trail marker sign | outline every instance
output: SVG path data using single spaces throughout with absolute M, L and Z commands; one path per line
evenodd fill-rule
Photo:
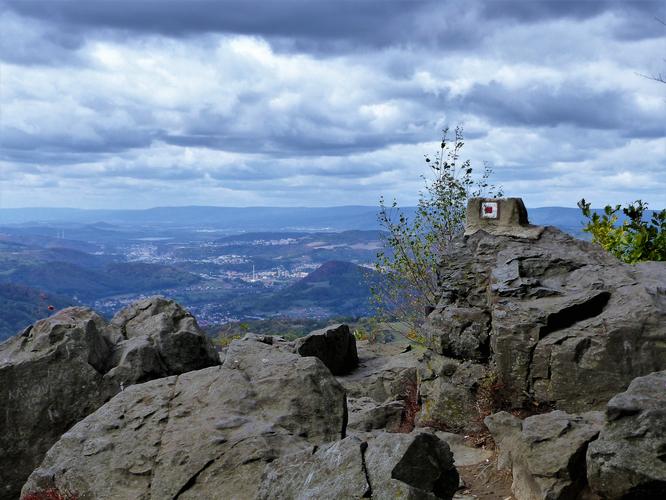
M 499 215 L 498 204 L 497 202 L 481 202 L 481 212 L 480 217 L 483 219 L 498 219 Z

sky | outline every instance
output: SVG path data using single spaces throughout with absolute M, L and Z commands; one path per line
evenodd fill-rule
M 0 207 L 138 208 L 190 205 L 243 206 L 306 206 L 377 205 L 380 195 L 403 206 L 415 203 L 427 172 L 424 155 L 436 151 L 443 128 L 464 127 L 463 155 L 479 170 L 486 161 L 494 171 L 490 180 L 502 186 L 506 195 L 523 197 L 528 207 L 574 206 L 582 196 L 597 206 L 643 199 L 654 209 L 666 208 L 666 85 L 645 77 L 666 73 L 666 3 L 650 1 L 536 0 L 509 1 L 279 0 L 271 1 L 79 0 L 0 0 Z

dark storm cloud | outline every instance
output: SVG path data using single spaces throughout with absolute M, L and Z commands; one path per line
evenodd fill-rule
M 0 151 L 0 159 L 10 161 L 57 162 L 82 162 L 91 160 L 99 154 L 118 153 L 131 149 L 149 146 L 155 137 L 155 133 L 132 130 L 96 130 L 92 136 L 81 134 L 77 134 L 65 128 L 57 133 L 48 134 L 38 133 L 30 133 L 11 127 L 0 127 L 0 134 L 2 138 L 2 147 Z
M 509 18 L 524 21 L 540 21 L 550 19 L 587 19 L 608 11 L 618 11 L 622 12 L 633 11 L 655 13 L 663 8 L 663 3 L 656 0 L 535 0 L 531 1 L 521 0 L 491 0 L 480 3 L 483 15 L 487 18 Z
M 659 116 L 641 111 L 625 92 L 595 89 L 578 83 L 566 83 L 558 87 L 551 87 L 543 85 L 511 89 L 495 81 L 485 84 L 475 84 L 472 88 L 457 104 L 462 108 L 477 114 L 486 116 L 497 123 L 519 126 L 554 127 L 560 125 L 571 125 L 584 129 L 631 129 L 633 137 L 652 137 L 663 133 L 663 123 Z
M 40 21 L 31 21 L 16 15 L 0 7 L 0 59 L 15 64 L 35 64 L 48 66 L 81 63 L 76 51 L 84 45 L 85 39 L 82 33 L 60 30 L 59 26 Z
M 405 35 L 418 35 L 421 28 L 414 23 L 421 13 L 432 8 L 429 2 L 372 0 L 329 2 L 298 0 L 254 1 L 240 0 L 207 1 L 193 0 L 180 2 L 155 0 L 130 2 L 100 1 L 22 1 L 8 0 L 5 4 L 19 15 L 84 29 L 108 28 L 180 37 L 208 32 L 246 34 L 288 38 L 285 43 L 298 47 L 298 40 L 316 39 L 315 45 L 328 46 L 328 42 L 334 45 L 349 39 L 371 46 L 381 46 L 405 39 Z M 422 35 L 427 36 L 428 29 Z
M 447 49 L 470 48 L 476 46 L 488 32 L 510 26 L 509 20 L 528 23 L 558 19 L 587 19 L 609 11 L 633 14 L 618 29 L 619 36 L 643 36 L 647 33 L 656 33 L 656 26 L 640 28 L 645 15 L 654 16 L 664 11 L 663 3 L 655 1 L 542 0 L 526 1 L 489 0 L 482 2 L 399 0 L 346 0 L 330 2 L 301 0 L 224 0 L 220 1 L 202 0 L 177 1 L 150 0 L 132 1 L 54 0 L 50 1 L 6 0 L 6 8 L 26 17 L 66 27 L 68 42 L 63 47 L 77 48 L 81 42 L 79 32 L 106 29 L 181 37 L 211 33 L 226 33 L 256 35 L 272 39 L 275 47 L 282 50 L 321 53 L 355 50 L 359 47 L 373 48 L 406 45 L 416 45 Z

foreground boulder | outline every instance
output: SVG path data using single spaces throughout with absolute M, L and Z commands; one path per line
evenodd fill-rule
M 296 352 L 302 356 L 313 356 L 319 358 L 330 370 L 335 375 L 343 375 L 350 372 L 357 367 L 359 361 L 358 358 L 355 338 L 347 325 L 341 324 L 328 327 L 324 329 L 315 331 L 295 341 L 295 346 Z
M 574 238 L 552 227 L 540 228 L 527 225 L 526 214 L 503 221 L 468 221 L 467 234 L 454 241 L 439 271 L 441 297 L 435 310 L 429 316 L 425 330 L 433 354 L 493 366 L 509 404 L 515 407 L 538 404 L 574 412 L 601 409 L 612 396 L 625 389 L 635 377 L 666 368 L 666 262 L 635 265 L 623 264 L 598 246 Z M 523 213 L 515 200 L 497 200 L 500 214 Z M 433 388 L 424 397 L 424 408 L 437 407 L 437 393 L 448 395 L 452 391 Z
M 151 298 L 140 302 L 119 313 L 110 324 L 91 310 L 79 306 L 65 309 L 46 319 L 39 321 L 15 337 L 0 345 L 0 451 L 0 498 L 16 498 L 27 477 L 39 464 L 47 451 L 67 429 L 94 411 L 125 387 L 138 382 L 219 364 L 219 359 L 208 339 L 188 313 L 175 303 L 159 298 Z
M 528 417 L 523 421 L 506 412 L 501 412 L 485 418 L 485 422 L 499 447 L 498 468 L 511 468 L 513 477 L 512 492 L 519 499 L 532 499 L 565 500 L 576 498 L 587 488 L 585 469 L 585 455 L 589 443 L 597 437 L 603 424 L 603 416 L 601 412 L 590 412 L 580 415 L 571 415 L 561 411 L 554 411 L 549 413 Z
M 249 341 L 234 341 L 228 350 L 224 365 L 148 382 L 128 388 L 71 429 L 49 450 L 41 466 L 33 472 L 23 489 L 23 497 L 51 489 L 73 492 L 79 498 L 206 498 L 247 499 L 256 497 L 265 465 L 287 454 L 305 450 L 312 455 L 313 446 L 343 438 L 346 424 L 346 406 L 344 390 L 322 363 L 315 357 L 301 357 L 264 343 Z
M 596 441 L 591 444 L 587 453 L 587 475 L 591 489 L 604 499 L 619 498 L 650 500 L 663 499 L 666 494 L 666 370 L 634 379 L 626 391 L 613 397 L 608 403 L 606 411 L 607 422 Z
M 112 346 L 105 336 L 106 321 L 94 312 L 83 308 L 68 308 L 45 320 L 39 321 L 15 337 L 0 345 L 0 451 L 0 498 L 16 498 L 25 479 L 39 463 L 48 449 L 68 428 L 100 406 L 120 389 L 113 381 L 104 378 Z
M 448 445 L 432 433 L 415 432 L 410 434 L 397 434 L 379 433 L 364 440 L 354 436 L 317 448 L 315 452 L 306 451 L 279 459 L 266 468 L 258 497 L 264 500 L 293 499 L 354 499 L 367 498 L 391 500 L 397 498 L 428 499 L 451 499 L 459 484 L 458 474 L 453 464 L 453 456 Z

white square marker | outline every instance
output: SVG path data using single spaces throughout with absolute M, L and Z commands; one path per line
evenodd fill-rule
M 480 217 L 483 219 L 498 219 L 498 202 L 481 202 L 481 212 Z

